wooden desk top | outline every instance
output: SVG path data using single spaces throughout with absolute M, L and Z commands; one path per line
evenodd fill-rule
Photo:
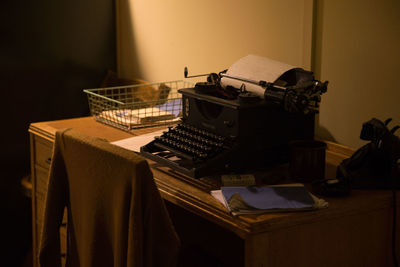
M 333 219 L 339 217 L 360 214 L 376 209 L 377 210 L 391 205 L 391 191 L 361 191 L 353 190 L 351 196 L 340 198 L 323 198 L 329 202 L 329 208 L 315 211 L 288 213 L 272 213 L 257 215 L 244 215 L 235 217 L 227 213 L 225 207 L 210 195 L 209 191 L 212 186 L 206 182 L 193 179 L 183 179 L 181 175 L 176 173 L 149 160 L 158 187 L 163 198 L 219 225 L 232 231 L 244 239 L 250 235 L 298 225 Z M 53 142 L 55 133 L 58 129 L 67 128 L 73 128 L 85 134 L 105 139 L 111 142 L 153 131 L 158 128 L 150 128 L 134 130 L 132 134 L 98 122 L 92 117 L 84 117 L 64 120 L 34 123 L 30 125 L 29 131 L 34 134 Z M 326 157 L 326 177 L 331 178 L 335 177 L 336 166 L 345 158 L 350 156 L 353 151 L 343 146 L 328 142 Z

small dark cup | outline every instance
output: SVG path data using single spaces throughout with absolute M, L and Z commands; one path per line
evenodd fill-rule
M 290 150 L 289 171 L 292 178 L 297 181 L 303 183 L 308 183 L 312 182 L 316 180 L 320 180 L 325 178 L 325 163 L 326 143 L 320 141 L 310 140 L 302 140 L 300 141 L 295 141 L 290 144 Z

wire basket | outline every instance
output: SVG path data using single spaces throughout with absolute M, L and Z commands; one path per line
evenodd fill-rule
M 82 90 L 87 94 L 90 111 L 97 121 L 128 131 L 139 128 L 150 127 L 172 124 L 176 122 L 180 119 L 182 110 L 182 99 L 178 89 L 192 87 L 191 83 L 182 80 L 178 81 L 174 81 L 113 87 L 104 88 L 88 89 Z

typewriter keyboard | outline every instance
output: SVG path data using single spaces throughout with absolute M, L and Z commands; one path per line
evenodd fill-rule
M 226 138 L 196 127 L 186 124 L 180 124 L 173 128 L 171 127 L 160 136 L 155 138 L 154 145 L 162 149 L 170 151 L 183 158 L 194 160 L 204 160 L 213 157 L 223 149 L 226 142 Z

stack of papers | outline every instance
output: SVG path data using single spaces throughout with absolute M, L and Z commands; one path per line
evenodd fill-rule
M 293 211 L 310 210 L 327 207 L 328 203 L 325 201 L 314 196 L 301 184 L 292 184 L 290 185 L 268 186 L 257 187 L 259 186 L 241 187 L 223 187 L 219 190 L 212 191 L 211 194 L 223 204 L 231 214 L 235 215 L 246 214 L 258 214 L 268 212 L 276 212 Z
M 128 126 L 134 125 L 147 124 L 151 124 L 156 122 L 169 121 L 178 121 L 181 114 L 182 106 L 182 99 L 172 99 L 165 103 L 155 106 L 146 108 L 132 109 L 127 109 L 106 110 L 100 113 L 98 116 L 106 120 Z
M 180 116 L 180 114 L 182 110 L 182 100 L 180 99 L 173 99 L 163 104 L 155 106 L 161 110 L 171 113 L 176 117 Z
M 155 107 L 150 108 L 134 109 L 135 110 L 125 109 L 113 110 L 103 111 L 100 116 L 110 120 L 124 124 L 131 125 L 154 122 L 158 121 L 174 119 L 175 118 L 174 114 L 162 110 Z

